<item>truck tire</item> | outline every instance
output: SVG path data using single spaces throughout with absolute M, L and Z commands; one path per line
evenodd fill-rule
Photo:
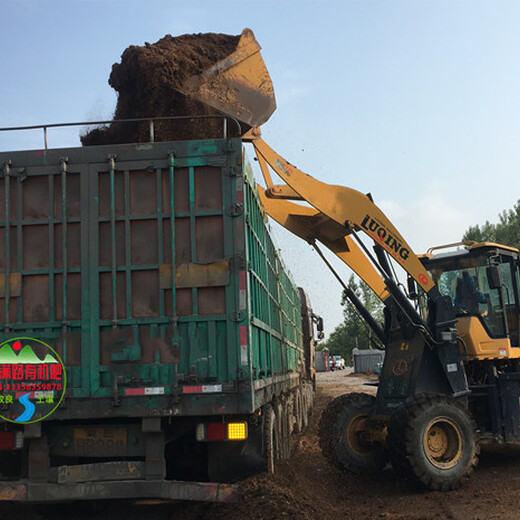
M 302 403 L 303 405 L 302 393 L 302 389 L 300 388 L 295 391 L 294 396 L 294 407 L 293 407 L 295 423 L 295 432 L 300 435 L 303 431 L 303 410 Z
M 315 405 L 316 391 L 315 383 L 311 385 L 307 386 L 307 394 L 309 398 L 310 406 L 311 410 Z
M 354 393 L 341 396 L 335 399 L 322 414 L 319 427 L 319 440 L 325 458 L 334 465 L 344 470 L 354 473 L 372 473 L 382 470 L 388 459 L 385 447 L 378 443 L 374 443 L 367 440 L 363 437 L 364 426 L 375 405 L 375 398 L 367 394 L 359 393 Z
M 302 431 L 305 431 L 308 425 L 309 419 L 310 408 L 309 404 L 309 397 L 308 393 L 305 388 L 301 393 L 302 398 L 301 403 L 302 401 Z
M 468 410 L 453 398 L 448 396 L 431 394 L 420 394 L 407 400 L 397 412 L 389 424 L 388 445 L 393 466 L 398 471 L 416 480 L 427 488 L 433 490 L 446 491 L 459 488 L 468 478 L 477 465 L 480 451 L 479 440 L 475 424 Z
M 287 404 L 287 400 L 278 402 L 276 406 L 279 436 L 279 459 L 290 459 L 290 445 L 289 422 L 289 412 Z
M 264 455 L 266 463 L 266 469 L 268 473 L 274 473 L 276 460 L 279 458 L 279 436 L 277 420 L 275 412 L 273 408 L 269 403 L 263 407 L 263 414 L 264 418 L 263 425 L 263 433 Z
M 290 459 L 291 449 L 291 438 L 292 424 L 291 409 L 287 400 L 283 404 L 285 423 L 285 427 L 284 431 L 285 437 L 285 450 L 283 458 Z

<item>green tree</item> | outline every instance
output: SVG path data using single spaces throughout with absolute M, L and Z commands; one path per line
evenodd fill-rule
M 372 348 L 374 341 L 377 341 L 373 333 L 356 310 L 352 304 L 343 302 L 345 306 L 343 313 L 344 317 L 344 321 L 334 329 L 327 340 L 319 346 L 322 348 L 328 348 L 331 354 L 336 355 L 341 355 L 345 360 L 347 364 L 352 365 L 352 352 L 354 348 L 365 349 Z M 383 322 L 383 305 L 373 291 L 362 281 L 357 282 L 355 276 L 351 275 L 349 279 L 349 287 L 360 299 L 367 309 L 378 322 Z
M 520 199 L 511 210 L 505 210 L 500 214 L 498 223 L 494 224 L 487 221 L 481 227 L 480 225 L 470 226 L 463 236 L 463 240 L 473 240 L 477 242 L 493 242 L 518 248 L 520 248 Z

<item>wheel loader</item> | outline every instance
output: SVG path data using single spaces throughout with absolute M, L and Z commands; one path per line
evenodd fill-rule
M 262 201 L 268 215 L 295 234 L 310 243 L 321 253 L 318 242 L 330 249 L 371 287 L 384 304 L 384 324 L 377 323 L 350 289 L 345 286 L 345 295 L 363 316 L 386 351 L 376 397 L 364 393 L 346 394 L 335 399 L 322 414 L 319 430 L 320 444 L 326 460 L 342 469 L 357 473 L 381 471 L 390 460 L 395 471 L 433 490 L 452 490 L 462 485 L 477 465 L 481 442 L 506 442 L 520 440 L 520 389 L 519 296 L 520 265 L 518 249 L 491 243 L 464 242 L 430 249 L 425 255 L 417 256 L 369 195 L 344 187 L 327 185 L 303 173 L 285 161 L 259 139 L 253 142 L 260 162 L 270 164 L 286 185 L 275 187 L 267 176 L 267 189 L 261 189 Z M 400 266 L 408 276 L 405 290 L 397 277 L 395 265 Z M 360 237 L 364 234 L 372 240 L 372 251 Z M 298 204 L 288 199 L 306 201 L 311 207 Z
M 362 393 L 346 394 L 335 399 L 322 414 L 319 431 L 321 448 L 327 460 L 345 471 L 360 473 L 380 471 L 390 461 L 395 471 L 433 490 L 452 490 L 464 483 L 478 463 L 481 442 L 507 442 L 520 440 L 520 293 L 520 262 L 518 249 L 497 244 L 465 242 L 433 248 L 423 255 L 417 255 L 370 196 L 344 186 L 329 185 L 302 172 L 278 154 L 263 141 L 257 124 L 266 122 L 276 107 L 273 88 L 252 32 L 247 31 L 247 40 L 238 57 L 228 60 L 233 72 L 216 65 L 207 77 L 193 81 L 182 92 L 194 97 L 235 118 L 249 130 L 242 138 L 253 145 L 266 185 L 258 187 L 266 214 L 281 225 L 313 246 L 328 264 L 318 244 L 325 246 L 367 283 L 384 304 L 384 324 L 377 323 L 336 273 L 345 290 L 345 295 L 365 319 L 386 352 L 376 397 Z M 396 266 L 406 273 L 407 283 L 404 287 L 396 272 Z M 273 183 L 271 171 L 275 172 L 282 182 Z

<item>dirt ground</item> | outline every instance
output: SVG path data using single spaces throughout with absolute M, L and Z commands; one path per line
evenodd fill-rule
M 347 370 L 318 374 L 318 400 L 306 433 L 293 438 L 291 460 L 279 462 L 275 475 L 262 474 L 243 481 L 243 501 L 237 504 L 201 504 L 184 502 L 152 505 L 116 502 L 97 512 L 89 511 L 84 503 L 48 508 L 39 513 L 19 507 L 4 507 L 0 519 L 22 518 L 29 520 L 40 518 L 91 518 L 117 520 L 135 520 L 145 518 L 152 520 L 180 519 L 185 520 L 240 520 L 251 518 L 258 520 L 279 519 L 312 520 L 356 519 L 421 520 L 517 520 L 520 516 L 520 495 L 517 491 L 520 485 L 520 446 L 483 449 L 479 466 L 468 484 L 461 489 L 446 493 L 423 491 L 395 477 L 390 466 L 378 477 L 364 478 L 344 473 L 326 464 L 318 446 L 317 427 L 321 412 L 331 399 L 343 393 L 355 391 L 375 392 L 375 388 L 364 385 L 369 379 L 352 374 Z

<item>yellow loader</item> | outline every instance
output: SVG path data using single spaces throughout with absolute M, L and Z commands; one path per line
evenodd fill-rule
M 364 317 L 385 349 L 386 353 L 376 397 L 361 393 L 347 394 L 335 399 L 324 412 L 320 424 L 320 442 L 324 455 L 333 464 L 351 473 L 380 471 L 390 460 L 395 470 L 434 490 L 450 490 L 462 485 L 477 465 L 481 441 L 504 442 L 520 440 L 520 345 L 519 340 L 520 306 L 520 262 L 518 249 L 492 243 L 459 243 L 432 249 L 418 256 L 370 196 L 347 187 L 326 184 L 296 168 L 266 144 L 260 136 L 259 126 L 267 121 L 276 107 L 273 87 L 252 31 L 246 29 L 235 53 L 186 83 L 181 91 L 254 128 L 242 137 L 253 144 L 266 184 L 259 189 L 266 213 L 285 228 L 319 249 L 320 243 L 336 255 L 373 289 L 385 306 L 385 323 L 378 324 L 344 283 L 347 297 Z M 395 274 L 395 264 L 407 273 L 408 283 L 404 290 Z M 273 184 L 271 171 L 276 173 L 282 183 Z M 369 248 L 362 236 L 368 237 L 373 247 Z

